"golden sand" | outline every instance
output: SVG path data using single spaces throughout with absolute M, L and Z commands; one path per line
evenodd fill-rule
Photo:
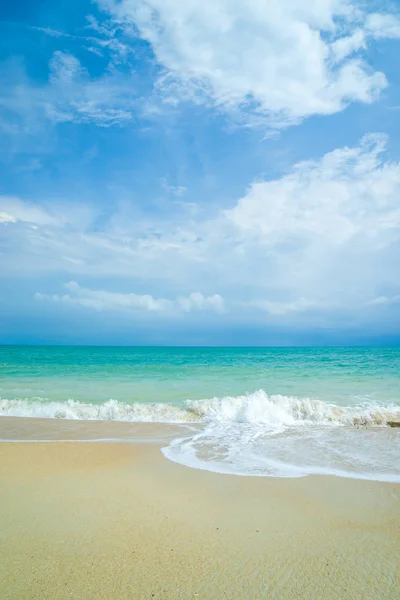
M 115 443 L 0 443 L 0 600 L 63 600 L 188 599 L 192 598 L 242 600 L 264 599 L 331 600 L 394 600 L 400 597 L 400 485 L 326 477 L 280 479 L 224 476 L 186 468 L 167 461 L 160 452 L 160 443 L 119 444 Z

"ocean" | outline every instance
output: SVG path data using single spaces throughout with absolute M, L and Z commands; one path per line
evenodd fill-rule
M 222 473 L 250 476 L 298 477 L 313 474 L 326 474 L 375 480 L 400 482 L 400 430 L 386 426 L 388 421 L 400 420 L 400 348 L 191 348 L 0 346 L 0 416 L 33 417 L 63 420 L 140 422 L 177 424 L 177 434 L 162 450 L 166 458 L 186 466 Z

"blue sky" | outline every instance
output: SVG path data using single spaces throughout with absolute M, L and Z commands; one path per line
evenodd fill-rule
M 55 2 L 21 0 L 0 10 L 0 343 L 203 344 L 335 344 L 398 343 L 400 339 L 400 69 L 400 3 L 347 0 L 240 0 L 187 0 L 111 0 Z

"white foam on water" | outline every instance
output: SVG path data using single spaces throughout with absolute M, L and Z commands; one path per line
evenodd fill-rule
M 318 399 L 302 398 L 280 395 L 267 395 L 262 389 L 253 393 L 239 396 L 190 401 L 188 405 L 189 410 L 198 416 L 201 421 L 219 423 L 251 423 L 259 425 L 282 426 L 286 427 L 312 423 L 316 424 L 349 425 L 386 425 L 386 421 L 400 419 L 400 406 L 393 405 L 389 406 L 372 405 L 366 402 L 360 405 L 349 407 L 326 403 Z
M 40 418 L 49 418 L 86 421 L 109 421 L 130 422 L 185 423 L 194 418 L 187 410 L 167 404 L 142 404 L 138 403 L 132 404 L 123 403 L 112 399 L 102 404 L 96 404 L 84 403 L 70 399 L 64 402 L 54 402 L 39 398 L 32 399 L 0 399 L 0 416 L 6 416 Z
M 262 389 L 253 393 L 238 396 L 187 401 L 184 407 L 161 403 L 148 404 L 140 403 L 128 404 L 111 399 L 101 404 L 84 403 L 71 399 L 60 402 L 49 401 L 45 398 L 15 399 L 0 398 L 0 416 L 9 416 L 68 419 L 73 420 L 97 420 L 131 422 L 182 423 L 188 422 L 223 423 L 253 423 L 259 425 L 281 426 L 285 427 L 307 424 L 355 425 L 384 426 L 387 421 L 400 419 L 400 405 L 383 406 L 367 403 L 349 407 L 326 403 L 318 399 L 301 398 L 281 395 L 267 395 Z
M 277 429 L 269 428 L 262 429 L 240 424 L 235 424 L 225 427 L 210 426 L 190 437 L 186 436 L 172 441 L 162 451 L 165 457 L 172 461 L 185 466 L 222 474 L 248 476 L 291 477 L 302 477 L 308 475 L 331 475 L 352 478 L 391 482 L 400 482 L 400 434 L 393 431 L 346 428 L 339 427 L 335 428 L 327 427 L 320 429 L 313 427 Z
M 83 403 L 71 399 L 65 402 L 49 402 L 44 399 L 0 399 L 0 415 L 28 417 L 131 422 L 178 423 L 201 423 L 204 427 L 182 438 L 173 440 L 162 451 L 169 460 L 191 467 L 222 473 L 241 475 L 285 477 L 299 477 L 311 474 L 332 474 L 341 476 L 384 481 L 400 481 L 400 432 L 383 427 L 391 420 L 400 420 L 400 405 L 375 405 L 368 401 L 352 406 L 341 406 L 324 402 L 318 399 L 302 398 L 280 395 L 267 395 L 262 389 L 253 393 L 239 396 L 188 401 L 183 408 L 166 404 L 127 404 L 113 400 L 100 404 Z

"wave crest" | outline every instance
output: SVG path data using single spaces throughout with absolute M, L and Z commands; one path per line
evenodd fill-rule
M 56 402 L 39 399 L 32 400 L 24 399 L 0 399 L 0 415 L 5 416 L 64 419 L 73 420 L 89 420 L 135 422 L 145 422 L 178 423 L 190 421 L 192 416 L 188 411 L 168 404 L 142 404 L 138 403 L 132 404 L 122 403 L 115 400 L 110 400 L 102 404 L 94 404 L 84 403 L 70 399 L 64 402 Z
M 62 402 L 49 401 L 41 398 L 23 399 L 0 399 L 0 415 L 7 416 L 68 419 L 73 420 L 94 420 L 134 422 L 184 423 L 190 422 L 201 423 L 244 423 L 267 426 L 295 427 L 302 424 L 341 425 L 355 425 L 384 426 L 388 421 L 400 419 L 400 406 L 382 406 L 369 404 L 347 407 L 327 403 L 317 399 L 303 398 L 280 395 L 267 395 L 263 389 L 252 393 L 239 396 L 187 401 L 185 407 L 180 407 L 169 404 L 129 404 L 113 400 L 100 404 L 83 403 L 72 399 Z
M 190 410 L 196 413 L 201 421 L 209 422 L 250 423 L 254 424 L 294 426 L 301 423 L 316 424 L 359 425 L 386 425 L 387 421 L 400 419 L 400 406 L 359 405 L 352 407 L 345 407 L 327 403 L 317 399 L 302 398 L 280 395 L 267 395 L 263 389 L 250 394 L 232 397 L 216 398 L 208 400 L 193 401 L 189 403 Z

